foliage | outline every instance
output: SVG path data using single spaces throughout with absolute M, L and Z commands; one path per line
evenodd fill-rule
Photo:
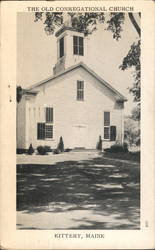
M 97 150 L 102 150 L 102 141 L 101 136 L 99 136 L 99 140 L 97 144 Z
M 133 43 L 127 55 L 123 60 L 122 65 L 120 65 L 120 67 L 122 70 L 126 70 L 128 68 L 134 68 L 134 72 L 133 76 L 134 78 L 134 82 L 133 87 L 129 89 L 130 93 L 131 91 L 134 97 L 134 101 L 139 103 L 140 101 L 140 77 L 141 73 L 140 60 L 140 52 L 141 54 L 140 45 L 140 39 L 137 43 Z
M 61 135 L 60 140 L 57 148 L 60 152 L 64 152 L 64 145 L 62 136 Z
M 122 25 L 124 24 L 125 18 L 125 14 L 123 13 L 112 13 L 110 14 L 110 18 L 107 22 L 108 25 L 107 30 L 111 31 L 113 34 L 113 38 L 117 40 L 119 40 L 120 37 L 121 39 L 121 33 L 123 30 Z
M 53 154 L 59 154 L 60 152 L 60 150 L 58 149 L 54 149 L 53 152 Z
M 16 153 L 19 154 L 23 154 L 27 153 L 28 150 L 26 149 L 21 148 L 17 148 Z
M 52 150 L 50 146 L 46 146 L 45 144 L 44 148 L 46 152 L 52 152 Z
M 131 146 L 135 145 L 138 146 L 140 145 L 140 122 L 136 120 L 134 120 L 133 121 L 132 116 L 130 116 L 125 119 L 125 124 L 124 128 L 125 132 L 124 138 L 127 143 Z
M 34 150 L 31 143 L 28 150 L 28 154 L 31 155 L 34 153 Z
M 62 23 L 63 19 L 62 14 L 62 12 L 58 13 L 60 12 L 46 12 L 45 14 L 46 16 L 44 24 L 45 26 L 45 31 L 47 35 L 53 34 L 56 26 L 59 27 Z M 39 20 L 42 20 L 43 16 L 43 12 L 36 12 L 35 15 L 35 22 Z
M 77 13 L 69 12 L 68 15 L 70 16 L 71 20 L 72 27 L 76 30 L 80 32 L 84 32 L 85 35 L 91 34 L 96 28 L 97 21 L 100 22 L 104 22 L 104 13 L 92 13 L 88 12 L 84 13 Z M 61 26 L 63 22 L 63 13 L 61 12 L 46 12 L 45 15 L 45 19 L 44 23 L 45 27 L 44 29 L 47 35 L 49 35 L 53 34 L 56 28 Z M 43 12 L 36 12 L 35 15 L 35 21 L 42 20 L 43 20 Z
M 38 146 L 37 148 L 38 154 L 43 155 L 47 154 L 46 148 L 43 146 Z
M 110 148 L 104 149 L 104 151 L 113 153 L 124 152 L 128 152 L 128 147 L 127 143 L 122 144 L 124 145 L 116 144 L 112 145 Z
M 140 104 L 137 105 L 137 106 L 132 109 L 131 114 L 131 118 L 135 121 L 139 121 L 140 119 Z
M 73 149 L 67 148 L 63 151 L 65 152 L 69 152 Z

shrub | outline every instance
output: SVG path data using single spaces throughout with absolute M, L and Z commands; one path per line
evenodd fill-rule
M 38 145 L 37 150 L 40 155 L 45 155 L 47 152 L 45 147 L 43 146 L 39 146 Z
M 101 136 L 99 136 L 99 140 L 97 144 L 97 150 L 102 150 L 102 141 Z
M 67 148 L 63 151 L 68 152 L 69 152 L 73 149 Z
M 57 148 L 60 152 L 64 152 L 64 145 L 62 136 L 61 135 L 60 140 Z
M 31 143 L 28 150 L 28 154 L 31 155 L 34 153 L 34 150 Z
M 110 148 L 104 149 L 104 151 L 113 153 L 124 152 L 128 152 L 128 144 L 126 143 L 122 144 L 124 145 L 116 144 L 112 145 Z
M 53 154 L 59 154 L 60 152 L 60 150 L 58 149 L 54 149 L 53 152 Z
M 46 146 L 45 144 L 44 148 L 46 152 L 52 152 L 52 150 L 50 146 Z
M 27 153 L 28 150 L 27 149 L 17 148 L 16 153 L 19 154 L 23 154 Z

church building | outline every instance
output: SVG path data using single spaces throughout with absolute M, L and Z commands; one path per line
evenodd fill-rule
M 28 149 L 31 143 L 34 148 L 41 145 L 43 146 L 48 145 L 53 149 L 57 148 L 61 136 L 62 136 L 65 148 L 75 149 L 74 148 L 96 149 L 99 138 L 101 135 L 103 149 L 109 147 L 116 142 L 122 144 L 124 135 L 124 120 L 123 111 L 126 98 L 103 79 L 84 63 L 85 56 L 89 57 L 85 42 L 85 38 L 83 32 L 78 32 L 69 25 L 64 24 L 55 34 L 57 41 L 57 61 L 53 69 L 53 75 L 49 78 L 35 84 L 27 89 L 22 97 L 21 101 L 17 105 L 17 148 L 22 149 Z

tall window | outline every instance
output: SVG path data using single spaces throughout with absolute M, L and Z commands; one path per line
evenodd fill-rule
M 81 100 L 80 101 L 84 100 L 84 81 L 77 81 L 77 100 Z
M 48 106 L 45 110 L 45 122 L 43 123 L 38 123 L 37 126 L 37 139 L 39 140 L 52 139 L 53 137 L 53 108 L 49 107 Z
M 83 37 L 75 36 L 73 36 L 73 54 L 78 55 L 84 55 L 84 44 Z
M 64 56 L 64 37 L 62 37 L 59 41 L 59 52 L 60 58 Z
M 53 108 L 49 107 L 47 107 L 46 110 L 46 123 L 53 123 Z
M 104 112 L 104 139 L 109 140 L 110 138 L 110 112 Z

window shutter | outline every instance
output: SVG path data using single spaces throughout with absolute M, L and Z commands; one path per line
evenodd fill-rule
M 115 141 L 116 139 L 116 126 L 110 126 L 110 141 Z

